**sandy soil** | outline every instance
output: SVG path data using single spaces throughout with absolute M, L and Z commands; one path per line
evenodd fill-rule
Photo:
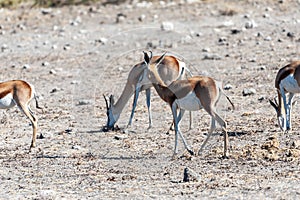
M 46 109 L 44 114 L 34 109 L 39 120 L 37 147 L 29 153 L 32 129 L 29 122 L 17 108 L 1 111 L 0 170 L 0 199 L 148 199 L 152 198 L 167 199 L 212 199 L 300 199 L 299 172 L 300 140 L 299 105 L 295 106 L 292 117 L 293 130 L 283 135 L 277 125 L 275 111 L 269 104 L 268 99 L 275 97 L 274 80 L 278 69 L 292 60 L 299 59 L 300 37 L 299 33 L 300 19 L 299 3 L 292 1 L 190 1 L 150 2 L 114 5 L 110 4 L 45 9 L 24 7 L 13 10 L 0 9 L 0 34 L 1 80 L 23 79 L 33 84 L 36 88 L 40 104 Z M 231 89 L 225 90 L 237 107 L 232 112 L 224 98 L 221 102 L 218 110 L 228 123 L 230 146 L 230 159 L 222 159 L 223 144 L 220 130 L 212 137 L 201 156 L 189 156 L 180 141 L 180 156 L 173 161 L 174 133 L 165 134 L 172 120 L 170 108 L 153 91 L 152 106 L 154 127 L 148 131 L 148 117 L 144 92 L 140 97 L 133 124 L 130 128 L 125 129 L 129 118 L 132 98 L 125 108 L 117 124 L 120 130 L 103 132 L 102 128 L 106 123 L 106 107 L 102 95 L 114 94 L 117 99 L 120 95 L 131 67 L 142 60 L 142 50 L 152 49 L 155 54 L 160 54 L 165 50 L 183 59 L 194 74 L 207 74 L 221 81 Z M 194 112 L 194 128 L 188 132 L 188 116 L 184 118 L 181 126 L 189 143 L 197 150 L 205 138 L 209 128 L 210 119 L 206 112 Z M 183 182 L 183 173 L 185 168 L 192 170 L 199 176 L 197 181 Z M 243 89 L 256 89 L 253 95 L 243 96 Z

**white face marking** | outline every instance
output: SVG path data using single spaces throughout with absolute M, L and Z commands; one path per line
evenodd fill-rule
M 4 97 L 0 99 L 0 109 L 7 109 L 13 107 L 15 104 L 15 100 L 14 102 L 13 97 L 11 93 L 8 94 Z
M 292 74 L 288 76 L 282 80 L 281 79 L 280 86 L 282 87 L 287 91 L 293 93 L 300 93 L 300 88 L 297 82 L 294 78 L 294 77 Z
M 195 111 L 199 110 L 204 106 L 202 106 L 200 101 L 196 96 L 194 92 L 190 92 L 188 95 L 180 99 L 176 99 L 175 101 L 178 106 L 183 109 L 191 111 Z

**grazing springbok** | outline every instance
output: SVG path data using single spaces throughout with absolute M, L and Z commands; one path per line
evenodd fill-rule
M 10 80 L 12 81 L 8 81 L 0 83 L 0 109 L 8 109 L 16 105 L 17 105 L 22 112 L 28 117 L 31 122 L 33 129 L 33 134 L 30 149 L 34 147 L 35 147 L 36 143 L 37 127 L 37 119 L 34 115 L 30 108 L 30 101 L 34 98 L 36 102 L 36 108 L 41 109 L 42 109 L 38 104 L 35 94 L 35 91 L 33 86 L 26 82 L 22 80 Z
M 228 136 L 226 128 L 226 123 L 219 115 L 216 111 L 216 105 L 219 100 L 221 93 L 224 94 L 234 109 L 234 106 L 229 97 L 225 95 L 220 85 L 220 83 L 209 77 L 205 76 L 194 76 L 189 78 L 185 80 L 175 80 L 168 86 L 164 83 L 159 74 L 157 68 L 158 64 L 159 66 L 166 55 L 164 54 L 159 58 L 152 62 L 151 56 L 144 52 L 144 59 L 147 64 L 148 73 L 148 77 L 151 81 L 157 92 L 162 99 L 170 105 L 172 111 L 175 131 L 175 145 L 173 157 L 178 153 L 177 145 L 178 141 L 178 134 L 183 141 L 184 145 L 188 152 L 192 155 L 194 154 L 193 150 L 189 147 L 180 130 L 179 125 L 185 110 L 194 111 L 204 108 L 207 113 L 211 116 L 211 126 L 208 135 L 206 139 L 203 143 L 198 153 L 199 154 L 204 147 L 209 138 L 211 134 L 216 128 L 215 120 L 221 125 L 224 132 L 224 158 L 228 158 Z M 181 110 L 177 116 L 177 109 Z
M 282 131 L 285 132 L 289 131 L 292 127 L 291 118 L 291 112 L 293 103 L 292 102 L 293 98 L 296 93 L 300 93 L 300 61 L 294 61 L 280 69 L 277 74 L 275 81 L 275 88 L 277 89 L 278 99 L 278 103 L 275 96 L 274 101 L 270 100 L 269 99 L 270 104 L 274 107 L 277 113 L 278 123 Z M 289 94 L 288 99 L 287 101 L 287 94 Z
M 129 126 L 131 125 L 140 91 L 146 90 L 146 101 L 148 110 L 149 118 L 149 129 L 152 125 L 151 105 L 150 100 L 152 83 L 147 79 L 146 72 L 146 62 L 142 62 L 135 65 L 131 70 L 128 75 L 127 82 L 119 99 L 114 104 L 114 97 L 112 94 L 109 98 L 109 100 L 104 96 L 106 104 L 108 121 L 107 119 L 106 129 L 113 129 L 115 124 L 119 118 L 122 111 L 132 95 L 134 94 L 134 97 L 131 114 L 128 125 Z M 161 65 L 158 66 L 158 72 L 162 79 L 166 85 L 170 84 L 174 80 L 181 79 L 185 78 L 185 70 L 191 75 L 190 71 L 186 67 L 185 63 L 181 61 L 177 58 L 173 56 L 165 56 L 163 60 L 160 61 Z M 151 58 L 155 61 L 160 57 L 158 56 L 154 56 Z M 192 121 L 190 112 L 190 129 Z

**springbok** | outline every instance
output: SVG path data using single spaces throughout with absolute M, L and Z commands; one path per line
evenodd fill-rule
M 28 83 L 22 80 L 11 80 L 4 82 L 0 83 L 0 109 L 8 109 L 16 105 L 17 105 L 22 112 L 28 117 L 31 122 L 33 130 L 32 142 L 31 143 L 30 149 L 34 147 L 35 147 L 36 143 L 37 125 L 37 119 L 34 115 L 30 108 L 30 101 L 34 98 L 36 102 L 36 108 L 41 109 L 43 108 L 39 107 L 37 99 L 36 99 L 34 87 Z
M 113 129 L 115 124 L 119 118 L 122 111 L 132 95 L 134 94 L 134 98 L 132 106 L 132 110 L 128 124 L 129 127 L 131 125 L 137 103 L 138 98 L 141 91 L 146 90 L 146 102 L 148 110 L 149 118 L 149 125 L 148 129 L 152 127 L 152 119 L 150 98 L 151 94 L 151 90 L 152 84 L 147 78 L 146 73 L 146 66 L 145 61 L 137 64 L 133 67 L 129 73 L 126 84 L 121 95 L 115 104 L 114 101 L 114 96 L 110 94 L 109 100 L 103 95 L 106 103 L 107 113 L 107 119 L 106 129 Z M 166 85 L 170 84 L 173 80 L 180 79 L 184 79 L 186 70 L 191 76 L 191 73 L 186 66 L 184 62 L 173 56 L 167 56 L 161 61 L 161 65 L 158 66 L 158 72 Z M 160 56 L 153 56 L 152 60 L 157 60 Z M 191 113 L 190 114 L 190 129 L 192 125 Z
M 194 153 L 187 143 L 180 130 L 179 125 L 185 110 L 194 111 L 204 108 L 207 113 L 211 116 L 211 126 L 208 135 L 206 139 L 203 143 L 198 153 L 199 154 L 204 147 L 209 138 L 211 134 L 216 128 L 215 120 L 221 125 L 224 132 L 224 158 L 228 158 L 228 136 L 226 128 L 226 123 L 219 115 L 216 111 L 216 105 L 220 99 L 221 93 L 224 94 L 234 109 L 234 106 L 228 96 L 226 96 L 220 86 L 221 84 L 213 79 L 209 77 L 205 76 L 195 76 L 191 77 L 186 80 L 175 80 L 168 86 L 164 83 L 160 76 L 158 72 L 157 67 L 165 57 L 165 53 L 159 58 L 152 62 L 151 56 L 144 52 L 144 59 L 146 64 L 147 62 L 148 76 L 149 80 L 151 80 L 154 87 L 161 98 L 170 105 L 172 111 L 175 131 L 175 145 L 173 157 L 178 153 L 177 145 L 178 141 L 178 134 L 183 141 L 185 147 L 192 156 Z M 181 110 L 177 116 L 177 109 Z
M 277 115 L 278 123 L 282 131 L 285 132 L 289 131 L 292 127 L 291 118 L 291 112 L 293 103 L 292 102 L 293 98 L 296 93 L 300 93 L 300 61 L 294 61 L 280 69 L 277 74 L 275 81 L 275 88 L 277 89 L 278 99 L 278 103 L 275 96 L 274 101 L 270 100 L 269 101 L 271 105 L 275 108 Z M 289 94 L 288 99 L 287 101 L 287 94 Z

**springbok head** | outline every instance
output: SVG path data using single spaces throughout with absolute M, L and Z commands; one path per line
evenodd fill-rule
M 113 114 L 114 97 L 113 95 L 110 96 L 108 101 L 107 99 L 104 94 L 103 96 L 105 100 L 107 112 L 106 111 L 107 117 L 107 123 L 105 129 L 105 130 L 109 130 L 114 129 L 114 125 L 117 119 L 116 118 Z
M 269 102 L 274 109 L 275 109 L 277 116 L 278 122 L 280 129 L 284 132 L 288 131 L 290 128 L 291 127 L 287 127 L 287 119 L 286 115 L 284 111 L 285 110 L 284 107 L 280 101 L 279 105 L 276 98 L 276 96 L 273 101 L 271 100 L 269 100 Z

